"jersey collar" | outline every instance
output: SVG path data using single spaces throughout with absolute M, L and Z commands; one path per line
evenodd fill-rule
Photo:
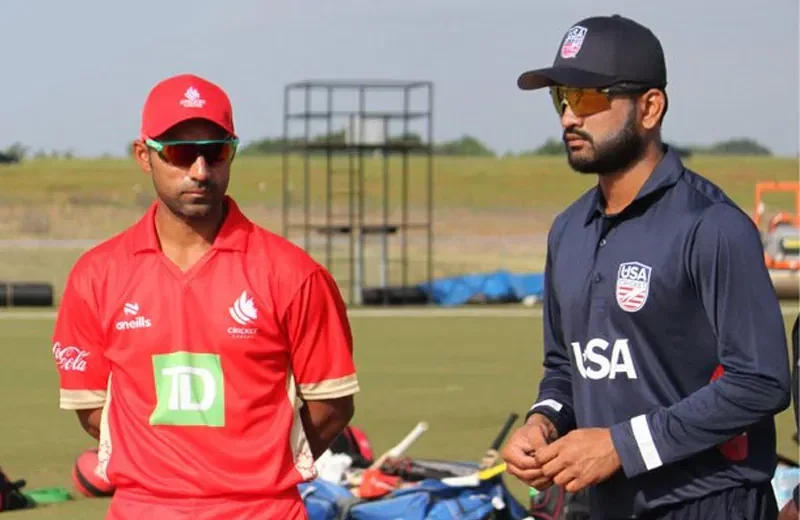
M 641 204 L 646 204 L 652 194 L 671 187 L 677 183 L 684 171 L 684 166 L 677 152 L 668 145 L 664 145 L 665 154 L 630 205 L 623 213 L 627 212 L 629 208 L 637 207 Z M 594 192 L 585 220 L 587 226 L 596 218 L 604 215 L 604 199 L 599 186 L 594 188 Z
M 244 215 L 236 203 L 230 196 L 225 196 L 228 211 L 223 224 L 213 244 L 211 249 L 234 251 L 246 251 L 248 239 L 253 224 Z M 134 253 L 161 251 L 159 240 L 156 232 L 154 220 L 158 204 L 154 202 L 133 229 L 133 245 Z

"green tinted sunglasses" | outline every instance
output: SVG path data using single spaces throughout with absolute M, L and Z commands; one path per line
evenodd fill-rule
M 238 138 L 219 140 L 208 140 L 158 141 L 151 139 L 145 140 L 146 145 L 157 152 L 165 162 L 181 167 L 190 167 L 200 155 L 210 165 L 214 165 L 232 160 L 239 143 Z

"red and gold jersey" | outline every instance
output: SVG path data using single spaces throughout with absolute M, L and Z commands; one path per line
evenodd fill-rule
M 103 407 L 100 444 L 100 469 L 118 489 L 136 489 L 159 496 L 191 497 L 276 495 L 316 476 L 312 457 L 298 412 L 304 400 L 329 399 L 356 393 L 359 388 L 353 360 L 351 332 L 342 298 L 330 274 L 298 246 L 250 222 L 229 197 L 227 217 L 210 251 L 186 273 L 181 270 L 161 253 L 154 225 L 155 203 L 136 225 L 82 255 L 70 273 L 61 302 L 53 338 L 53 350 L 60 377 L 60 408 L 72 410 Z

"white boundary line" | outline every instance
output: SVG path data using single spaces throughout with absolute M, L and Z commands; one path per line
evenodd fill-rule
M 420 308 L 364 308 L 350 309 L 347 314 L 354 318 L 495 318 L 499 317 L 508 318 L 541 318 L 543 315 L 541 307 L 529 308 L 514 306 L 510 306 L 506 308 L 466 307 L 446 308 L 442 307 Z M 56 316 L 56 311 L 32 311 L 0 310 L 0 320 L 54 320 Z M 791 316 L 800 313 L 800 307 L 796 304 L 788 304 L 781 307 L 783 316 Z

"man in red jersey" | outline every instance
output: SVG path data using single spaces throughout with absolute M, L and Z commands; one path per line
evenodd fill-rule
M 344 303 L 330 274 L 299 247 L 249 221 L 226 192 L 237 141 L 230 102 L 223 89 L 195 75 L 178 75 L 162 81 L 151 90 L 144 105 L 140 137 L 132 148 L 138 165 L 151 177 L 158 198 L 138 223 L 85 253 L 76 263 L 67 280 L 53 336 L 53 349 L 60 380 L 60 408 L 76 411 L 83 427 L 100 442 L 98 473 L 117 487 L 107 518 L 116 520 L 139 519 L 305 519 L 307 515 L 296 485 L 315 477 L 314 462 L 349 422 L 354 412 L 353 396 L 359 389 L 353 361 L 352 337 Z

